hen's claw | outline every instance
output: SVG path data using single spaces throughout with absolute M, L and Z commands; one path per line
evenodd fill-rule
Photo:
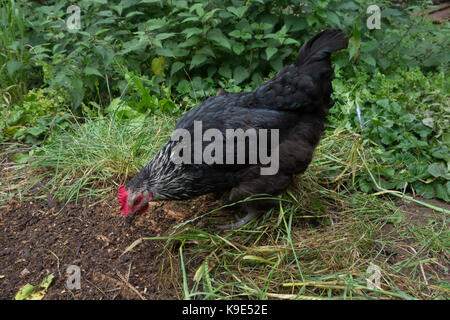
M 245 225 L 252 220 L 256 218 L 260 215 L 256 209 L 251 209 L 253 210 L 248 210 L 248 213 L 243 218 L 239 218 L 237 215 L 235 215 L 237 222 L 231 224 L 218 226 L 219 229 L 237 229 Z

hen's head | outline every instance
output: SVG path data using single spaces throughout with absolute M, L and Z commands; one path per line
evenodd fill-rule
M 127 222 L 131 223 L 136 216 L 141 214 L 146 211 L 149 205 L 148 204 L 152 199 L 152 193 L 146 190 L 141 192 L 137 192 L 132 190 L 128 190 L 123 184 L 118 191 L 118 199 L 121 205 L 121 211 L 123 215 L 127 218 Z

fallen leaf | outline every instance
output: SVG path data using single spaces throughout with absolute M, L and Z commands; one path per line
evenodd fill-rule
M 42 300 L 46 292 L 46 291 L 52 282 L 54 275 L 50 274 L 42 280 L 40 284 L 36 286 L 27 283 L 24 287 L 22 287 L 16 295 L 14 300 Z M 40 289 L 41 290 L 37 291 L 36 290 L 36 289 Z

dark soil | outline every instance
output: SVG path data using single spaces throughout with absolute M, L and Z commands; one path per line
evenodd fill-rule
M 45 299 L 179 299 L 169 280 L 169 268 L 160 257 L 165 241 L 161 240 L 144 241 L 132 250 L 124 254 L 125 249 L 139 238 L 166 235 L 173 231 L 171 227 L 209 208 L 203 204 L 216 205 L 216 200 L 203 198 L 182 202 L 156 203 L 130 227 L 120 213 L 117 201 L 112 197 L 106 200 L 79 203 L 62 206 L 53 199 L 27 200 L 20 202 L 14 200 L 0 208 L 0 299 L 13 299 L 20 288 L 27 283 L 37 285 L 51 272 L 55 277 L 45 296 Z M 69 290 L 66 286 L 67 277 L 66 270 L 69 265 L 79 266 L 81 270 L 81 290 Z

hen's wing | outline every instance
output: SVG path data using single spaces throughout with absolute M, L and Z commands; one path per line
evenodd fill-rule
M 316 145 L 322 130 L 325 117 L 333 103 L 330 97 L 332 91 L 331 80 L 333 71 L 331 65 L 330 58 L 331 52 L 347 47 L 347 40 L 341 30 L 326 30 L 306 42 L 301 48 L 296 62 L 282 69 L 272 78 L 255 90 L 248 93 L 226 93 L 208 99 L 195 108 L 184 114 L 176 124 L 176 129 L 182 128 L 188 130 L 193 137 L 195 121 L 201 121 L 202 132 L 212 128 L 220 130 L 224 137 L 227 129 L 278 129 L 280 145 L 287 140 L 306 141 L 311 147 Z M 208 143 L 204 142 L 203 147 Z
M 244 128 L 248 127 L 261 128 L 277 128 L 288 127 L 292 120 L 298 120 L 297 116 L 293 118 L 293 113 L 304 113 L 325 112 L 334 104 L 330 97 L 332 91 L 331 80 L 333 71 L 330 60 L 331 53 L 347 46 L 347 40 L 341 30 L 331 29 L 318 34 L 305 43 L 301 48 L 296 62 L 282 69 L 272 78 L 252 92 L 235 94 L 227 93 L 208 99 L 192 110 L 186 113 L 179 119 L 176 128 L 184 128 L 189 130 L 193 125 L 193 121 L 202 121 L 205 129 L 222 127 L 226 124 L 228 128 Z

